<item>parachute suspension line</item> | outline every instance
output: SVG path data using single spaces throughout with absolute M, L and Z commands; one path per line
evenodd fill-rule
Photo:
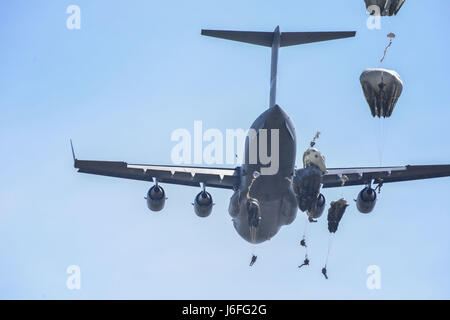
M 388 121 L 390 120 L 385 118 L 384 121 L 381 121 L 382 142 L 381 156 L 380 159 L 380 166 L 384 165 L 383 164 L 384 156 L 387 142 L 388 134 L 387 130 L 388 126 L 387 120 Z
M 247 200 L 247 204 L 251 202 L 257 201 L 255 202 L 258 203 L 258 200 L 255 198 L 251 198 L 250 194 L 253 184 L 260 175 L 261 174 L 257 171 L 254 171 L 252 176 L 253 176 L 252 180 L 248 188 L 248 190 L 246 196 Z M 259 215 L 255 217 L 250 217 L 250 213 L 249 216 L 249 221 L 250 235 L 253 243 L 253 239 L 255 239 L 256 235 L 256 231 L 257 223 L 259 222 L 256 222 L 256 225 L 251 225 L 250 223 L 250 219 L 261 219 L 261 217 Z M 254 255 L 253 254 L 252 261 L 254 260 L 256 256 Z
M 250 196 L 251 189 L 253 185 L 253 184 L 255 181 L 260 175 L 260 173 L 256 171 L 253 174 L 253 178 L 248 188 L 248 190 L 246 196 L 246 197 L 248 201 L 251 197 Z
M 390 40 L 389 44 L 387 46 L 384 51 L 383 57 L 381 58 L 380 63 L 384 63 L 383 62 L 386 56 L 387 52 L 387 51 L 392 44 L 392 40 Z
M 307 214 L 306 213 L 306 218 L 304 231 L 303 238 L 307 237 L 306 236 L 307 231 L 309 223 L 310 223 L 309 220 L 309 218 Z
M 381 118 L 378 119 L 380 124 L 379 127 L 379 140 L 378 145 L 379 143 L 378 155 L 378 159 L 380 163 L 380 168 L 383 164 L 383 160 L 384 142 L 384 127 L 383 118 L 379 117 Z M 391 46 L 392 42 L 392 38 L 384 51 L 384 55 L 382 60 L 381 58 L 381 63 L 382 63 L 386 55 L 387 49 Z M 384 73 L 382 73 L 381 76 L 381 82 L 384 83 Z
M 301 242 L 300 241 L 301 246 L 305 247 L 305 255 L 303 263 L 298 267 L 301 268 L 304 266 L 309 266 L 310 261 L 308 257 L 308 246 L 306 241 L 306 237 L 308 226 L 310 222 L 307 214 L 306 217 L 304 232 L 303 235 Z
M 306 213 L 306 218 L 304 230 L 301 242 L 300 241 L 301 246 L 305 247 L 305 258 L 307 258 L 308 254 L 308 244 L 306 240 L 307 238 L 308 225 L 310 224 L 308 215 Z
M 334 237 L 334 233 L 338 230 L 339 223 L 344 215 L 346 209 L 349 205 L 345 199 L 346 198 L 342 198 L 338 200 L 331 202 L 330 207 L 327 218 L 328 222 L 328 230 L 330 233 L 328 248 L 325 264 L 322 270 L 322 272 L 325 278 L 328 279 L 327 273 L 327 269 L 328 261 L 330 255 L 332 243 Z
M 384 156 L 389 139 L 389 131 L 390 127 L 389 124 L 390 119 L 386 118 L 379 118 L 378 121 L 379 122 L 378 127 L 379 127 L 378 131 L 378 149 L 379 165 L 383 167 Z
M 253 243 L 252 246 L 252 256 L 257 256 L 258 254 L 258 252 L 257 247 L 255 243 Z
M 374 119 L 370 121 L 369 131 L 373 140 L 372 144 L 373 146 L 372 151 L 374 152 L 372 157 L 377 165 L 381 166 L 382 151 L 381 136 L 381 128 L 382 124 L 381 122 L 381 118 L 376 119 L 375 117 Z
M 319 131 L 318 130 L 310 143 L 310 147 L 313 148 L 315 146 L 316 142 L 319 139 L 321 132 Z
M 386 137 L 385 130 L 385 126 L 384 121 L 386 121 L 386 118 L 379 118 L 374 120 L 374 124 L 373 128 L 374 132 L 374 137 L 376 138 L 377 154 L 378 165 L 381 167 L 383 163 L 385 144 Z
M 249 186 L 246 196 L 246 197 L 248 201 L 250 199 L 250 195 L 251 189 L 255 180 L 260 176 L 258 172 L 256 170 L 253 174 L 253 178 Z M 258 255 L 253 252 L 256 252 L 256 245 L 254 242 L 252 245 L 252 256 L 250 264 L 251 267 L 256 262 Z M 255 231 L 253 227 L 250 227 L 250 229 L 251 237 L 254 238 L 254 235 Z
M 328 247 L 326 258 L 325 265 L 325 269 L 327 266 L 329 257 L 331 250 L 332 245 L 334 236 L 334 233 L 331 233 L 329 238 Z
M 334 236 L 334 233 L 331 233 L 329 238 L 328 247 L 325 263 L 324 267 L 322 269 L 322 273 L 327 280 L 328 278 L 327 271 L 328 261 L 330 254 L 333 240 Z
M 378 142 L 378 146 L 379 166 L 382 166 L 383 159 L 384 143 L 384 131 L 383 126 L 384 128 L 384 122 L 382 118 L 379 118 L 378 120 L 379 124 L 379 128 L 378 137 L 379 135 Z

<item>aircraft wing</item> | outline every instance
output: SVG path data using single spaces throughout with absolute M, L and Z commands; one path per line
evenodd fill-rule
M 102 161 L 80 160 L 74 158 L 74 167 L 78 169 L 78 172 L 136 180 L 148 181 L 153 182 L 156 178 L 160 183 L 165 183 L 192 186 L 200 186 L 200 183 L 204 183 L 206 186 L 219 188 L 232 189 L 239 184 L 239 167 L 234 169 L 222 168 L 191 167 L 187 166 L 167 166 L 153 165 L 129 164 L 125 162 L 109 161 Z
M 341 168 L 333 168 L 327 169 L 328 172 L 322 178 L 323 188 L 358 185 L 364 185 L 369 183 L 372 181 L 376 183 L 384 182 L 382 183 L 405 181 L 424 179 L 450 176 L 450 165 L 408 165 L 406 166 L 382 167 Z

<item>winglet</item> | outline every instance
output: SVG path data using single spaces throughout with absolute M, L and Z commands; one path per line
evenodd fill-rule
M 73 146 L 72 139 L 70 139 L 71 149 L 74 162 L 75 165 L 76 159 L 76 158 Z

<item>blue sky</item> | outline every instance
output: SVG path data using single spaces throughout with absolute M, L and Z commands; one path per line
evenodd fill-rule
M 0 298 L 52 299 L 110 298 L 241 299 L 339 299 L 450 298 L 450 239 L 449 178 L 385 185 L 373 214 L 360 215 L 353 204 L 347 210 L 335 238 L 329 262 L 329 282 L 319 274 L 325 260 L 329 235 L 324 217 L 309 229 L 311 267 L 298 271 L 297 266 L 303 259 L 303 251 L 298 244 L 306 221 L 302 214 L 270 241 L 254 247 L 237 236 L 227 212 L 230 191 L 210 189 L 216 203 L 212 216 L 204 220 L 195 216 L 191 203 L 198 189 L 178 186 L 164 186 L 169 198 L 164 212 L 153 214 L 147 208 L 143 197 L 151 184 L 75 173 L 68 140 L 72 137 L 79 159 L 121 160 L 133 163 L 170 164 L 171 132 L 178 128 L 193 129 L 194 120 L 202 120 L 204 128 L 247 128 L 268 105 L 270 49 L 200 36 L 200 28 L 270 31 L 278 24 L 284 31 L 357 30 L 357 38 L 285 48 L 280 51 L 278 101 L 296 125 L 299 157 L 316 131 L 323 132 L 318 144 L 330 167 L 450 163 L 449 124 L 450 115 L 448 41 L 450 3 L 446 0 L 407 1 L 396 17 L 382 19 L 382 30 L 367 30 L 364 1 L 113 1 L 1 1 L 0 14 L 0 165 Z M 390 31 L 397 35 L 382 67 L 395 69 L 404 80 L 404 90 L 392 117 L 382 123 L 372 118 L 359 84 L 359 76 L 365 68 L 378 67 Z M 81 7 L 81 30 L 66 29 L 66 8 L 73 3 Z M 81 290 L 66 289 L 66 267 L 77 264 L 81 269 Z M 381 270 L 381 290 L 366 289 L 366 267 L 377 264 Z M 328 203 L 343 196 L 352 201 L 361 188 L 349 187 L 324 191 Z M 252 252 L 260 256 L 253 269 L 247 266 Z M 383 124 L 385 137 L 379 135 Z

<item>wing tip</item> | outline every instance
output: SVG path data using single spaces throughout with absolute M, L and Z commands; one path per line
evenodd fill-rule
M 70 139 L 71 150 L 74 163 L 74 166 L 76 166 L 76 163 L 77 161 L 73 145 L 72 139 Z

